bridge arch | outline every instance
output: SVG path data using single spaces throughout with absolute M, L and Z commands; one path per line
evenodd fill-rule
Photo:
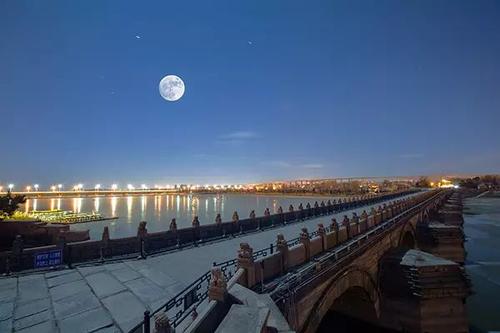
M 300 331 L 305 332 L 316 332 L 323 319 L 329 310 L 333 310 L 346 309 L 352 311 L 362 311 L 362 318 L 371 319 L 375 320 L 379 317 L 380 311 L 380 295 L 376 282 L 368 272 L 358 267 L 351 267 L 336 274 L 332 278 L 319 299 L 315 303 L 312 308 Z
M 416 233 L 415 229 L 412 224 L 413 223 L 407 222 L 404 226 L 399 235 L 398 248 L 409 249 L 413 249 L 417 247 L 416 237 Z

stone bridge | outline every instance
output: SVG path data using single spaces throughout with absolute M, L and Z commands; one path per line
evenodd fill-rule
M 194 321 L 189 330 L 197 332 L 208 331 L 228 332 L 258 326 L 276 331 L 316 332 L 333 313 L 387 329 L 409 332 L 468 332 L 464 301 L 470 292 L 470 285 L 462 267 L 464 257 L 461 196 L 451 191 L 431 191 L 403 200 L 397 200 L 348 219 L 346 215 L 340 225 L 333 219 L 330 226 L 318 225 L 318 229 L 311 234 L 304 227 L 298 239 L 287 242 L 282 235 L 277 235 L 276 252 L 256 260 L 250 244 L 242 243 L 236 260 L 221 266 L 221 271 L 215 268 L 209 293 L 212 305 Z M 221 273 L 234 272 L 228 284 L 219 282 Z

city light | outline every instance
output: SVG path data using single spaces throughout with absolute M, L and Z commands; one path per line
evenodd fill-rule
M 141 189 L 146 190 L 147 188 L 148 187 L 144 184 L 141 184 Z
M 11 192 L 14 187 L 14 184 L 9 184 L 8 187 Z
M 83 184 L 79 183 L 81 184 L 78 184 L 78 189 L 81 190 L 83 189 Z
M 39 186 L 38 184 L 34 184 L 34 188 L 36 192 L 37 190 L 38 192 Z
M 118 189 L 118 185 L 116 184 L 112 184 L 111 187 L 112 190 L 115 191 Z
M 134 190 L 135 189 L 133 185 L 132 184 L 128 184 L 127 187 L 128 190 Z
M 60 192 L 63 186 L 62 184 L 58 184 L 57 186 L 59 190 Z
M 99 190 L 101 188 L 101 184 L 96 184 L 95 186 L 95 190 Z
M 56 186 L 54 185 L 51 186 L 51 191 L 54 192 L 56 191 Z
M 0 186 L 0 192 L 4 191 L 3 190 L 3 186 Z
M 27 192 L 30 192 L 31 190 L 31 186 L 27 186 L 26 189 Z

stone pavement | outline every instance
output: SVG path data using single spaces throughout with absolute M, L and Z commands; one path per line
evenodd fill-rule
M 281 232 L 287 240 L 298 237 L 301 228 L 308 227 L 310 232 L 316 230 L 318 222 L 328 226 L 332 217 L 341 222 L 343 215 L 351 215 L 355 210 L 360 215 L 364 208 L 368 211 L 372 206 L 367 206 L 333 215 L 325 216 L 273 229 L 192 248 L 164 254 L 142 260 L 128 260 L 100 265 L 81 267 L 14 277 L 0 278 L 0 332 L 40 332 L 127 332 L 142 320 L 145 309 L 154 310 L 162 305 L 201 275 L 208 271 L 214 261 L 220 262 L 235 258 L 240 242 L 247 242 L 256 250 L 267 247 L 276 240 L 276 235 Z

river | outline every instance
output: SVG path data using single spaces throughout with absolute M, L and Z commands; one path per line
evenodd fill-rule
M 116 238 L 136 235 L 138 225 L 140 221 L 147 221 L 147 227 L 149 232 L 163 231 L 168 230 L 171 219 L 176 218 L 178 228 L 191 226 L 192 218 L 197 215 L 202 225 L 214 223 L 217 213 L 221 214 L 223 222 L 230 221 L 234 211 L 238 212 L 240 219 L 247 218 L 251 210 L 255 210 L 257 216 L 263 215 L 265 208 L 269 208 L 272 213 L 276 213 L 279 206 L 282 206 L 285 212 L 291 203 L 296 209 L 301 202 L 305 206 L 308 201 L 312 206 L 315 201 L 327 200 L 334 198 L 303 196 L 279 196 L 271 195 L 211 194 L 176 194 L 168 195 L 121 196 L 107 197 L 48 198 L 28 199 L 22 208 L 24 211 L 56 209 L 69 210 L 76 212 L 98 212 L 106 217 L 117 216 L 119 219 L 70 225 L 72 230 L 90 230 L 90 239 L 101 239 L 103 227 L 108 225 L 111 238 Z
M 467 299 L 467 308 L 471 332 L 479 332 L 500 331 L 500 196 L 493 198 L 472 198 L 464 201 L 464 230 L 467 240 L 465 246 L 467 253 L 466 270 L 471 280 L 474 294 Z

